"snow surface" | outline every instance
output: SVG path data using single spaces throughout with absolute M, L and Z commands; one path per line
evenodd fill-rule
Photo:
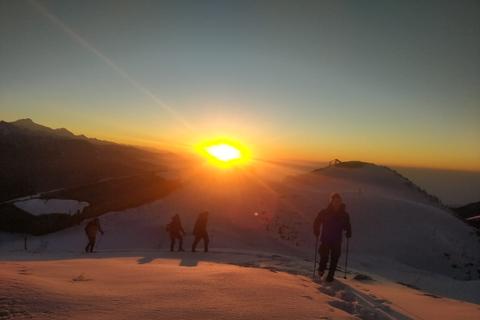
M 15 234 L 0 233 L 0 319 L 32 318 L 47 319 L 133 319 L 366 319 L 480 319 L 480 242 L 473 229 L 405 183 L 390 171 L 379 167 L 367 166 L 359 169 L 334 168 L 273 183 L 260 179 L 250 172 L 232 171 L 210 171 L 206 168 L 196 168 L 182 173 L 183 187 L 165 198 L 140 207 L 119 212 L 109 212 L 99 218 L 106 235 L 97 237 L 97 253 L 87 254 L 82 251 L 87 242 L 83 230 L 86 223 L 49 235 L 27 238 L 28 250 L 23 252 L 24 239 Z M 315 241 L 312 231 L 312 223 L 318 211 L 326 205 L 331 192 L 341 192 L 352 221 L 353 236 L 349 242 L 348 271 L 344 280 L 345 244 L 334 284 L 328 285 L 316 277 L 312 279 Z M 191 232 L 197 215 L 204 210 L 209 210 L 210 252 L 188 252 L 193 239 L 191 235 L 185 235 L 185 252 L 169 252 L 169 238 L 164 228 L 174 214 L 180 214 L 185 231 Z M 374 280 L 354 280 L 357 274 L 369 276 Z
M 77 253 L 52 253 L 36 254 L 12 253 L 7 257 L 2 257 L 0 273 L 0 319 L 34 318 L 39 319 L 365 319 L 478 319 L 480 312 L 479 305 L 443 298 L 406 287 L 378 277 L 373 281 L 353 280 L 351 273 L 346 281 L 341 276 L 330 286 L 317 279 L 312 279 L 307 275 L 312 267 L 311 262 L 293 257 L 247 251 L 231 251 L 215 250 L 209 253 L 173 252 L 146 250 L 119 252 L 101 250 L 95 254 Z
M 13 202 L 16 207 L 31 214 L 36 216 L 44 214 L 49 214 L 56 213 L 72 215 L 74 214 L 81 213 L 85 207 L 90 205 L 86 202 L 80 202 L 76 200 L 52 199 L 30 199 L 26 200 Z

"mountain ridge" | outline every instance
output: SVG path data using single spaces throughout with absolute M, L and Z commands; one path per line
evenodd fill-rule
M 306 173 L 295 176 L 290 176 L 287 178 L 293 182 L 306 184 L 318 182 L 322 179 L 329 179 L 334 178 L 342 180 L 348 180 L 348 187 L 350 192 L 356 192 L 360 194 L 374 187 L 378 189 L 390 189 L 390 193 L 399 192 L 404 193 L 411 190 L 419 194 L 415 196 L 411 195 L 412 200 L 424 202 L 442 209 L 450 211 L 452 209 L 443 203 L 439 198 L 429 193 L 398 172 L 386 166 L 379 166 L 373 163 L 358 161 L 348 161 L 344 162 L 340 162 L 316 169 Z
M 17 121 L 17 125 L 0 121 L 0 177 L 3 183 L 0 187 L 0 202 L 51 190 L 77 187 L 94 183 L 103 179 L 115 177 L 122 177 L 166 170 L 165 161 L 161 158 L 171 154 L 143 150 L 135 147 L 106 142 L 96 143 L 100 140 L 81 139 L 71 133 L 66 129 L 55 130 L 39 125 L 29 119 Z
M 30 131 L 30 134 L 41 134 L 58 137 L 70 139 L 78 139 L 88 141 L 97 144 L 117 144 L 109 141 L 100 140 L 95 138 L 89 138 L 82 134 L 78 135 L 73 134 L 72 132 L 65 128 L 59 128 L 55 129 L 35 123 L 32 119 L 28 118 L 24 118 L 9 123 L 18 128 Z

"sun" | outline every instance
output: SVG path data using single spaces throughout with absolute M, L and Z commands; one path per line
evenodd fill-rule
M 249 159 L 249 152 L 247 148 L 235 142 L 223 139 L 221 139 L 202 143 L 196 146 L 197 152 L 201 154 L 207 158 L 209 162 L 219 167 L 226 168 L 231 167 L 235 165 L 247 162 Z
M 236 148 L 228 144 L 222 143 L 220 144 L 214 145 L 209 147 L 205 147 L 206 151 L 211 155 L 219 160 L 226 162 L 229 161 L 237 159 L 241 159 L 241 151 Z

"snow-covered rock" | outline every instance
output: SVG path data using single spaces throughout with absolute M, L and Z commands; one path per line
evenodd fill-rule
M 16 207 L 33 215 L 37 215 L 57 213 L 72 215 L 82 212 L 85 207 L 90 205 L 86 202 L 80 202 L 76 200 L 52 199 L 27 199 L 29 200 L 16 201 L 14 204 Z

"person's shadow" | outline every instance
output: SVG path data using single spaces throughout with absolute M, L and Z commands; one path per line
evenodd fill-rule
M 191 256 L 185 257 L 184 256 L 180 262 L 179 266 L 186 267 L 194 267 L 198 266 L 199 259 L 193 255 Z M 155 259 L 159 257 L 159 256 L 154 253 L 150 253 L 152 254 L 147 254 L 143 257 L 138 260 L 138 264 L 146 264 L 151 262 Z
M 198 261 L 200 260 L 194 256 L 190 256 L 192 257 L 183 258 L 180 262 L 179 266 L 188 267 L 194 267 L 198 266 Z
M 153 254 L 149 254 L 138 260 L 138 264 L 144 264 L 149 263 L 155 259 L 157 257 Z

